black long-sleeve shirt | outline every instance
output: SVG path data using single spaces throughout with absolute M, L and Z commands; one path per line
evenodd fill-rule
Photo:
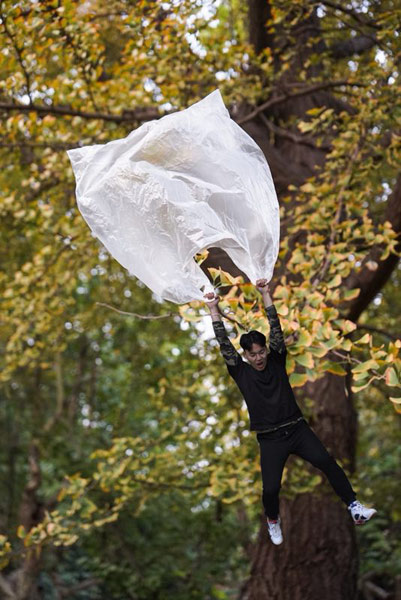
M 270 325 L 269 351 L 266 367 L 261 371 L 256 369 L 243 360 L 241 356 L 236 350 L 229 339 L 223 323 L 219 321 L 213 321 L 213 328 L 229 373 L 239 388 L 246 402 L 250 418 L 250 430 L 259 431 L 278 426 L 301 417 L 302 413 L 296 402 L 286 370 L 286 358 L 287 352 L 279 319 L 275 306 L 271 305 L 265 309 Z

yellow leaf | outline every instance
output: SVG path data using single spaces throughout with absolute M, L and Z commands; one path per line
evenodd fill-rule
M 357 328 L 357 325 L 352 321 L 348 320 L 344 320 L 341 325 L 342 331 L 342 332 L 346 334 L 349 333 Z
M 20 539 L 24 539 L 26 536 L 26 531 L 23 525 L 19 525 L 17 529 L 17 535 Z
M 371 340 L 371 334 L 366 333 L 366 334 L 359 339 L 354 342 L 356 344 L 365 344 L 370 342 Z
M 340 285 L 341 285 L 342 279 L 340 275 L 338 273 L 332 280 L 327 283 L 327 286 L 328 288 L 337 287 Z

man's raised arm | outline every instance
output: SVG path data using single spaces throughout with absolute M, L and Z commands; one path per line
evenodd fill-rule
M 212 319 L 212 323 L 215 335 L 220 347 L 221 353 L 227 365 L 232 366 L 238 365 L 242 360 L 241 356 L 236 350 L 229 339 L 218 308 L 219 298 L 212 293 L 209 293 L 204 296 L 208 299 L 205 302 L 209 308 Z
M 268 284 L 266 279 L 261 279 L 256 282 L 256 286 L 262 296 L 264 305 L 270 326 L 269 347 L 279 353 L 282 354 L 286 352 L 286 348 L 279 318 L 271 297 Z

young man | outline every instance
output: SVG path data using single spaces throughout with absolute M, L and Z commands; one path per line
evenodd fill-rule
M 289 455 L 294 454 L 300 456 L 325 473 L 334 490 L 347 506 L 355 524 L 363 524 L 375 514 L 376 510 L 366 507 L 356 500 L 356 496 L 342 468 L 338 465 L 306 422 L 295 399 L 286 370 L 286 358 L 287 352 L 279 319 L 270 295 L 267 280 L 261 279 L 256 282 L 256 287 L 262 295 L 264 305 L 270 325 L 269 351 L 267 348 L 265 335 L 257 331 L 251 331 L 241 336 L 240 343 L 247 361 L 245 363 L 228 338 L 218 307 L 219 298 L 213 294 L 205 294 L 212 318 L 214 331 L 229 372 L 241 391 L 247 405 L 250 418 L 250 429 L 256 432 L 259 445 L 263 486 L 262 500 L 267 521 L 268 532 L 273 543 L 277 545 L 283 542 L 280 524 L 279 507 L 279 493 L 284 465 Z

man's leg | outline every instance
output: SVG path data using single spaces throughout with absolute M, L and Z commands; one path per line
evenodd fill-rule
M 260 458 L 263 486 L 263 493 L 262 498 L 265 515 L 271 520 L 277 520 L 279 513 L 279 493 L 281 485 L 281 479 L 285 463 L 289 453 L 289 445 L 287 439 L 271 439 L 258 437 L 260 449 Z
M 338 464 L 306 422 L 302 423 L 293 439 L 293 445 L 291 452 L 301 457 L 309 462 L 314 466 L 324 472 L 328 479 L 334 490 L 347 506 L 355 500 L 356 496 L 348 479 L 342 468 Z

